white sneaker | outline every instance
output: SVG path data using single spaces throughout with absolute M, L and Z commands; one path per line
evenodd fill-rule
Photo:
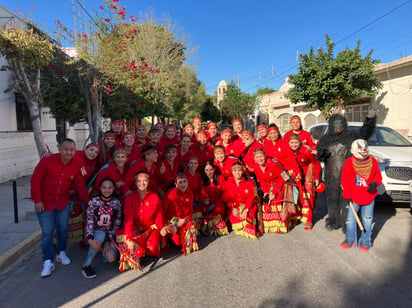
M 41 273 L 41 277 L 45 277 L 50 276 L 55 269 L 55 265 L 50 261 L 52 260 L 46 260 L 45 262 L 44 260 L 43 268 Z
M 71 263 L 71 259 L 66 255 L 65 251 L 61 251 L 56 257 L 56 261 L 62 263 L 64 265 L 69 265 Z

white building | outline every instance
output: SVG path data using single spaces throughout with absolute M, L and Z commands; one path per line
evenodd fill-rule
M 7 62 L 4 57 L 0 57 L 0 182 L 4 182 L 10 180 L 23 176 L 31 174 L 39 159 L 35 144 L 27 105 L 22 97 L 12 89 L 10 81 L 10 72 L 7 68 Z M 57 138 L 56 121 L 51 114 L 48 108 L 42 108 L 41 115 L 42 130 L 45 142 L 52 152 L 57 152 Z M 87 127 L 83 124 L 77 124 L 70 128 L 67 123 L 58 122 L 58 129 L 68 137 L 75 140 L 79 148 L 82 147 L 87 134 Z M 0 5 L 0 27 L 27 28 L 26 22 Z

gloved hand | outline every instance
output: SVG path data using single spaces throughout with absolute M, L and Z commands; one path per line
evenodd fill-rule
M 372 118 L 376 117 L 376 111 L 372 109 L 371 108 L 368 112 L 367 116 L 369 119 Z
M 372 194 L 373 193 L 374 193 L 378 185 L 378 183 L 377 182 L 373 182 L 371 183 L 370 183 L 368 188 L 367 191 L 367 192 Z
M 331 152 L 327 149 L 324 148 L 317 151 L 317 157 L 319 161 L 324 161 L 330 157 L 331 156 Z

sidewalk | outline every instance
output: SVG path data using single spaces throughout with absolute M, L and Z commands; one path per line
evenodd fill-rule
M 2 273 L 14 262 L 33 247 L 39 245 L 41 236 L 40 227 L 34 209 L 33 203 L 30 197 L 30 175 L 16 180 L 17 184 L 17 196 L 18 206 L 19 222 L 15 224 L 14 212 L 13 189 L 12 181 L 6 182 L 0 184 L 0 268 L 0 273 Z

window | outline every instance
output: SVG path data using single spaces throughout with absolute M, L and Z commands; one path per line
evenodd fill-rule
M 290 120 L 292 116 L 291 114 L 287 113 L 281 115 L 277 118 L 277 122 L 281 133 L 283 134 L 288 131 L 290 130 Z
M 365 104 L 357 105 L 351 105 L 346 107 L 345 110 L 345 116 L 348 122 L 361 122 L 364 120 L 368 113 L 369 109 L 369 103 Z
M 316 124 L 316 117 L 314 115 L 310 114 L 309 114 L 305 117 L 304 122 L 304 128 L 306 129 L 315 124 Z
M 22 95 L 18 93 L 15 93 L 16 116 L 17 124 L 17 130 L 20 131 L 32 131 L 32 124 L 30 118 L 29 110 L 28 105 Z

